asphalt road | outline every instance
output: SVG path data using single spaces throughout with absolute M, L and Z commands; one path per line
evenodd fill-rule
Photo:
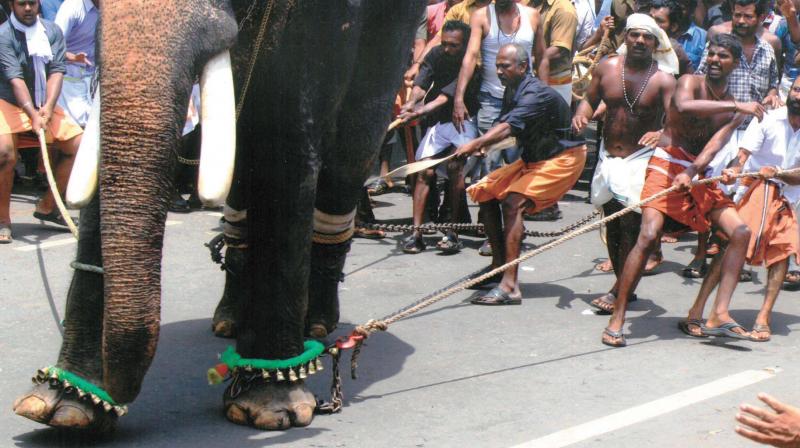
M 204 374 L 229 343 L 210 334 L 210 317 L 222 290 L 224 278 L 202 245 L 217 232 L 218 213 L 200 211 L 185 215 L 169 215 L 163 270 L 163 328 L 156 358 L 139 397 L 113 437 L 99 445 L 114 447 L 254 447 L 271 446 L 322 447 L 508 447 L 512 446 L 641 447 L 730 447 L 753 446 L 734 433 L 736 408 L 743 401 L 754 402 L 757 391 L 765 391 L 800 405 L 798 340 L 800 336 L 800 303 L 797 292 L 782 292 L 774 314 L 772 342 L 759 343 L 690 339 L 675 328 L 692 302 L 700 282 L 682 278 L 678 271 L 691 257 L 692 237 L 664 246 L 666 261 L 656 275 L 643 278 L 625 327 L 630 346 L 614 350 L 599 343 L 607 317 L 594 315 L 587 303 L 612 285 L 613 276 L 592 270 L 605 251 L 595 231 L 527 261 L 521 269 L 523 305 L 515 307 L 479 307 L 468 304 L 470 293 L 461 292 L 371 337 L 362 354 L 358 381 L 344 375 L 345 407 L 339 415 L 317 417 L 310 427 L 282 432 L 263 432 L 227 423 L 221 409 L 222 386 L 208 387 Z M 69 234 L 32 220 L 34 194 L 22 190 L 13 197 L 15 243 L 1 248 L 0 393 L 0 447 L 84 446 L 89 443 L 15 416 L 10 410 L 13 399 L 28 388 L 35 369 L 54 363 L 60 343 L 59 329 L 75 246 Z M 355 240 L 345 269 L 346 281 L 341 285 L 342 324 L 336 335 L 348 333 L 352 326 L 383 316 L 487 264 L 488 259 L 477 255 L 480 240 L 467 237 L 463 253 L 444 257 L 432 249 L 418 255 L 406 255 L 397 249 L 398 233 L 382 241 Z M 763 295 L 765 272 L 758 268 L 753 283 L 740 284 L 733 299 L 733 317 L 750 327 Z M 579 191 L 560 204 L 565 218 L 555 223 L 526 223 L 529 229 L 558 229 L 592 212 Z M 410 217 L 410 197 L 398 192 L 379 196 L 376 211 L 379 220 Z M 309 381 L 316 394 L 327 397 L 330 367 Z M 527 239 L 528 249 L 542 241 Z

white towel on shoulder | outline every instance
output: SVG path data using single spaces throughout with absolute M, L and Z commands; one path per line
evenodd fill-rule
M 14 14 L 10 14 L 10 19 L 12 26 L 17 30 L 24 33 L 26 37 L 28 52 L 32 58 L 34 66 L 35 80 L 34 92 L 35 96 L 34 101 L 37 108 L 41 108 L 46 100 L 46 64 L 53 60 L 53 53 L 43 24 L 38 16 L 34 25 L 28 26 L 20 22 Z

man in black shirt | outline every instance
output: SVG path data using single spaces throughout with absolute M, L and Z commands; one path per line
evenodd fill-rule
M 524 228 L 522 214 L 526 208 L 530 214 L 553 205 L 572 187 L 579 177 L 586 159 L 586 148 L 583 140 L 572 135 L 570 107 L 557 92 L 531 75 L 526 50 L 517 44 L 502 46 L 496 59 L 497 75 L 506 88 L 501 113 L 494 126 L 482 136 L 459 148 L 457 154 L 463 157 L 513 135 L 522 149 L 521 159 L 495 171 L 467 190 L 471 198 L 480 204 L 485 230 L 493 249 L 492 268 L 500 266 L 519 257 Z M 500 282 L 487 294 L 473 299 L 471 303 L 483 305 L 521 304 L 517 265 L 481 283 Z
M 470 33 L 470 28 L 461 21 L 447 21 L 443 27 L 441 45 L 433 48 L 426 56 L 414 81 L 414 87 L 409 101 L 402 107 L 400 118 L 408 122 L 423 116 L 428 129 L 417 150 L 416 160 L 446 157 L 455 147 L 465 144 L 478 136 L 477 126 L 472 121 L 464 122 L 464 132 L 459 132 L 452 123 L 452 101 L 460 68 Z M 439 168 L 438 174 L 449 178 L 451 215 L 455 220 L 460 216 L 464 192 L 464 160 L 453 159 L 446 167 Z M 417 175 L 413 196 L 413 223 L 418 226 L 422 224 L 425 206 L 430 190 L 429 181 L 435 172 L 432 168 Z M 402 242 L 402 249 L 405 253 L 417 254 L 426 248 L 420 231 L 415 231 Z M 462 246 L 456 233 L 450 230 L 438 245 L 443 252 L 450 253 L 458 252 Z M 477 112 L 478 106 L 476 93 L 479 83 L 474 78 L 465 95 L 465 101 L 470 112 Z

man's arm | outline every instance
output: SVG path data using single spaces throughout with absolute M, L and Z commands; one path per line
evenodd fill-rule
M 39 110 L 44 125 L 46 126 L 51 116 L 61 91 L 63 81 L 63 77 L 66 70 L 65 58 L 66 50 L 64 37 L 59 27 L 55 27 L 55 34 L 50 43 L 53 55 L 52 59 L 48 65 L 47 69 L 46 98 L 43 105 Z
M 730 139 L 732 134 L 744 120 L 744 115 L 740 114 L 736 114 L 733 120 L 729 122 L 716 132 L 702 150 L 693 163 L 682 172 L 675 177 L 673 184 L 678 186 L 682 189 L 690 189 L 692 178 L 699 173 L 703 172 L 707 166 L 713 159 L 719 150 L 724 147 Z
M 418 25 L 413 46 L 412 64 L 404 75 L 405 84 L 410 86 L 418 72 L 424 55 L 424 50 L 426 46 L 427 36 L 427 9 L 425 9 L 421 15 Z
M 766 96 L 762 102 L 767 109 L 774 109 L 783 106 L 783 103 L 780 99 L 777 88 L 779 81 L 777 62 L 775 58 L 773 58 L 770 63 L 769 76 L 769 89 Z
M 542 74 L 542 69 L 541 65 L 544 61 L 546 57 L 545 54 L 545 49 L 543 29 L 541 21 L 541 16 L 538 11 L 534 9 L 530 15 L 532 31 L 534 29 L 534 39 L 532 51 L 532 63 L 531 67 L 532 73 L 534 68 L 536 68 L 535 72 L 543 82 L 547 83 L 547 78 L 541 78 Z
M 798 22 L 797 13 L 792 0 L 778 0 L 776 5 L 781 12 L 785 20 L 792 42 L 796 45 L 800 45 L 800 22 Z
M 602 89 L 601 85 L 602 79 L 609 65 L 609 60 L 605 60 L 596 67 L 589 85 L 585 93 L 584 99 L 580 102 L 572 121 L 572 126 L 576 133 L 581 133 L 588 124 L 595 110 L 598 106 L 602 97 Z
M 580 50 L 584 50 L 595 45 L 598 45 L 601 41 L 607 29 L 609 33 L 614 31 L 614 18 L 610 15 L 602 19 L 599 26 L 593 35 L 588 38 L 584 43 Z
M 480 149 L 499 142 L 512 135 L 512 127 L 507 123 L 498 123 L 481 136 L 458 148 L 456 152 L 456 157 L 467 157 Z
M 550 46 L 544 51 L 539 68 L 539 77 L 543 82 L 548 83 L 550 72 L 550 67 L 565 59 L 570 61 L 571 57 L 572 48 L 578 24 L 577 16 L 574 10 L 568 10 L 560 9 L 556 11 L 551 19 L 550 37 L 551 39 Z
M 465 119 L 469 119 L 467 110 L 464 101 L 464 96 L 468 84 L 474 73 L 479 56 L 486 18 L 485 7 L 473 13 L 471 19 L 471 35 L 458 77 L 458 80 L 454 97 L 453 118 L 453 123 L 457 130 L 461 131 L 463 128 L 462 124 Z
M 765 107 L 757 102 L 739 103 L 734 100 L 728 101 L 722 101 L 697 99 L 699 89 L 701 88 L 701 77 L 693 75 L 684 75 L 678 81 L 674 96 L 675 105 L 679 113 L 684 114 L 690 114 L 699 117 L 707 117 L 722 113 L 739 112 L 743 114 L 756 116 L 759 120 L 763 119 L 763 115 L 765 112 Z

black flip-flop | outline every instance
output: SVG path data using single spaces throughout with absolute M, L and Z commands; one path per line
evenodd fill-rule
M 437 248 L 444 254 L 454 254 L 460 252 L 463 247 L 463 243 L 460 242 L 458 236 L 454 232 L 450 231 L 445 236 L 442 240 L 437 243 Z
M 603 338 L 601 338 L 601 342 L 605 345 L 616 348 L 626 347 L 627 343 L 622 330 L 618 331 L 613 331 L 606 327 L 603 332 L 603 334 L 615 339 L 619 339 L 619 342 L 615 344 L 608 342 Z
M 702 329 L 704 324 L 701 319 L 687 319 L 679 321 L 677 325 L 680 330 L 687 335 L 691 337 L 700 338 L 706 338 L 710 336 L 702 333 Z M 701 333 L 699 334 L 692 333 L 690 329 L 690 325 L 696 326 L 700 329 Z
M 490 306 L 509 305 L 521 305 L 521 297 L 515 298 L 510 296 L 510 294 L 504 291 L 500 287 L 495 287 L 488 293 L 479 297 L 475 297 L 469 301 L 473 304 Z
M 707 336 L 723 337 L 727 337 L 742 340 L 751 340 L 749 335 L 736 333 L 733 330 L 737 328 L 745 329 L 743 326 L 734 321 L 722 323 L 719 327 L 710 328 L 704 325 L 701 326 L 701 333 Z
M 705 259 L 700 260 L 696 259 L 691 262 L 685 267 L 683 269 L 681 275 L 687 278 L 693 278 L 695 279 L 704 277 L 707 271 L 708 266 Z
M 58 225 L 66 227 L 68 226 L 65 220 L 58 210 L 54 210 L 47 214 L 41 212 L 35 211 L 33 213 L 34 218 L 44 221 L 52 223 Z

